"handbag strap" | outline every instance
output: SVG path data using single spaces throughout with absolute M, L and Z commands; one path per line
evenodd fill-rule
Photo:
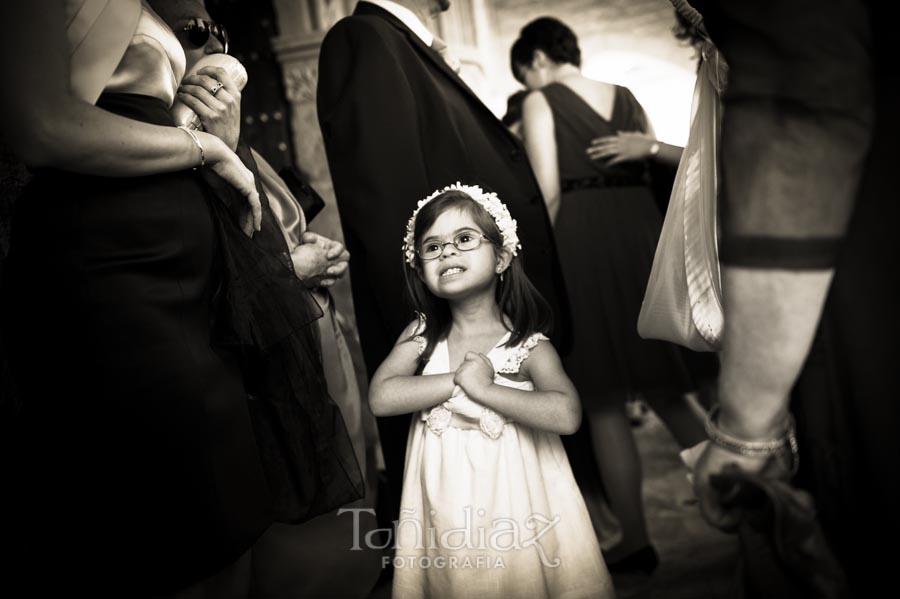
M 698 92 L 696 96 L 697 108 L 694 112 L 691 135 L 699 146 L 689 153 L 685 151 L 686 169 L 683 211 L 684 237 L 684 261 L 688 295 L 692 320 L 698 332 L 713 347 L 720 347 L 724 324 L 723 308 L 720 295 L 719 266 L 716 235 L 717 172 L 715 159 L 717 147 L 718 96 L 705 71 L 710 66 L 704 61 L 697 79 Z

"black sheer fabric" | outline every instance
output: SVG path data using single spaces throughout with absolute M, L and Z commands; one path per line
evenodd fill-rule
M 250 239 L 235 224 L 247 202 L 221 180 L 203 182 L 207 169 L 131 177 L 88 176 L 48 169 L 36 174 L 17 206 L 9 259 L 4 266 L 0 304 L 3 340 L 20 400 L 1 426 L 0 477 L 11 492 L 0 494 L 0 543 L 12 557 L 0 569 L 0 588 L 59 596 L 62 589 L 85 588 L 95 595 L 164 595 L 216 573 L 245 553 L 274 520 L 299 522 L 359 498 L 363 492 L 362 478 L 339 410 L 327 394 L 317 336 L 320 311 L 291 269 L 283 238 L 266 204 L 263 230 Z M 154 97 L 104 93 L 97 105 L 116 114 L 159 125 L 172 125 L 167 105 Z M 60 576 L 41 576 L 50 563 Z
M 722 262 L 740 266 L 803 269 L 829 268 L 833 265 L 850 216 L 870 138 L 873 119 L 868 25 L 865 5 L 859 1 L 767 0 L 760 2 L 696 2 L 709 31 L 730 66 L 728 91 L 723 95 L 724 113 L 722 128 L 722 238 L 720 256 Z
M 216 343 L 240 356 L 257 441 L 273 500 L 274 516 L 277 521 L 299 523 L 364 496 L 363 479 L 340 410 L 328 395 L 316 322 L 323 312 L 302 281 L 295 276 L 286 243 L 271 211 L 248 146 L 240 144 L 238 154 L 255 175 L 263 211 L 262 229 L 249 239 L 237 225 L 249 207 L 244 198 L 212 173 L 205 178 L 218 197 L 211 202 L 221 245 L 222 267 L 221 284 L 215 298 L 213 331 Z
M 735 526 L 742 549 L 740 573 L 741 591 L 740 595 L 746 599 L 775 599 L 801 597 L 824 599 L 836 599 L 848 596 L 847 581 L 844 573 L 827 543 L 816 517 L 816 511 L 808 494 L 792 487 L 784 481 L 746 472 L 730 464 L 721 473 L 711 477 L 711 485 L 720 495 L 723 506 L 739 518 Z

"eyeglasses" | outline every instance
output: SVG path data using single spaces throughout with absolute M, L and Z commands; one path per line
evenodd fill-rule
M 192 17 L 183 30 L 187 32 L 188 40 L 191 44 L 198 48 L 204 47 L 207 43 L 211 34 L 222 44 L 224 53 L 228 54 L 229 38 L 226 28 L 219 24 L 208 21 L 199 17 Z
M 417 253 L 422 260 L 432 260 L 438 258 L 443 254 L 444 248 L 448 245 L 453 245 L 458 251 L 469 251 L 477 249 L 482 243 L 483 240 L 493 243 L 488 237 L 482 234 L 477 234 L 473 232 L 462 232 L 455 236 L 452 241 L 445 242 L 433 240 L 426 241 L 418 247 Z

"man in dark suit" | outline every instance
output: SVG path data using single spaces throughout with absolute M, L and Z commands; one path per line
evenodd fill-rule
M 415 317 L 405 297 L 401 246 L 406 224 L 418 201 L 437 189 L 456 182 L 478 184 L 499 194 L 517 221 L 524 250 L 520 256 L 531 280 L 554 308 L 557 323 L 555 339 L 565 334 L 559 307 L 566 303 L 549 219 L 536 181 L 520 143 L 463 82 L 435 48 L 444 46 L 422 23 L 450 7 L 444 0 L 359 1 L 353 15 L 338 22 L 326 35 L 319 59 L 318 112 L 347 247 L 353 256 L 350 267 L 354 302 L 363 352 L 370 377 L 385 358 L 404 327 Z M 409 417 L 379 418 L 379 426 L 395 514 L 398 505 Z

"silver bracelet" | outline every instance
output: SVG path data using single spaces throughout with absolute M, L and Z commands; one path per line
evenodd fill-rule
M 718 446 L 743 456 L 752 457 L 768 457 L 784 455 L 789 455 L 792 459 L 792 468 L 795 473 L 799 462 L 798 445 L 796 437 L 794 420 L 792 415 L 788 414 L 787 427 L 783 436 L 778 438 L 761 441 L 748 441 L 734 437 L 722 431 L 715 423 L 719 410 L 719 404 L 711 409 L 706 418 L 706 432 L 711 442 Z
M 194 143 L 200 151 L 200 163 L 198 167 L 194 167 L 194 169 L 201 168 L 205 166 L 205 154 L 204 149 L 196 133 L 186 126 L 181 124 L 178 128 L 186 132 L 190 136 Z

